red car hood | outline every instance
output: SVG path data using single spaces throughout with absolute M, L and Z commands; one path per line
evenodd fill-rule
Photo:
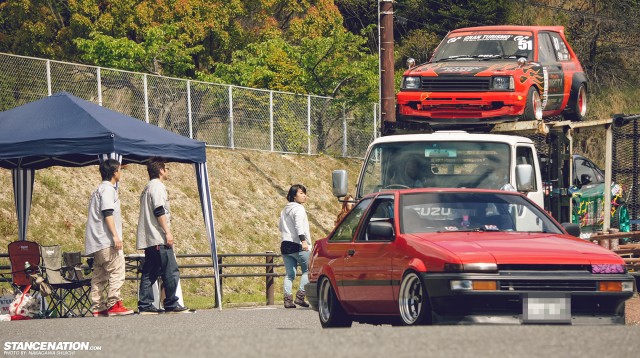
M 433 243 L 457 255 L 463 263 L 470 262 L 494 262 L 500 264 L 590 264 L 594 263 L 605 264 L 624 264 L 623 260 L 612 252 L 600 246 L 580 239 L 562 235 L 538 233 L 526 233 L 504 232 L 497 233 L 487 232 L 470 232 L 468 233 L 439 233 L 436 239 L 431 234 L 427 239 Z
M 455 75 L 473 76 L 478 75 L 511 74 L 518 70 L 523 71 L 535 66 L 531 63 L 520 68 L 515 59 L 509 59 L 507 60 L 495 60 L 479 61 L 475 60 L 469 61 L 451 61 L 445 62 L 424 64 L 411 69 L 404 73 L 405 76 L 437 76 L 446 75 L 450 76 Z

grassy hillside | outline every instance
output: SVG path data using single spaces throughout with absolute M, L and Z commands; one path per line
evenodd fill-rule
M 279 235 L 277 224 L 280 211 L 286 203 L 286 192 L 291 184 L 302 183 L 307 187 L 309 196 L 307 207 L 313 239 L 318 239 L 330 232 L 340 205 L 331 193 L 331 170 L 347 168 L 353 188 L 361 161 L 354 159 L 343 159 L 326 156 L 312 156 L 223 149 L 208 149 L 207 154 L 218 248 L 218 253 L 253 253 L 279 250 Z M 45 245 L 60 244 L 65 251 L 83 251 L 86 214 L 89 196 L 100 182 L 97 166 L 82 168 L 53 168 L 37 171 L 27 239 Z M 177 253 L 203 253 L 209 251 L 199 201 L 193 166 L 184 164 L 168 163 L 170 179 L 167 183 L 172 207 L 172 221 Z M 138 198 L 148 179 L 145 167 L 138 165 L 127 165 L 119 186 L 124 225 L 124 253 L 135 253 L 135 233 L 139 210 Z M 0 252 L 6 252 L 7 243 L 18 239 L 10 170 L 0 170 Z M 264 278 L 249 278 L 229 278 L 224 281 L 224 302 L 264 302 Z M 186 303 L 198 306 L 212 304 L 213 291 L 213 279 L 198 280 L 182 280 Z M 134 306 L 135 287 L 132 282 L 127 282 L 125 294 L 130 305 Z M 278 301 L 283 278 L 276 278 L 276 296 Z M 183 270 L 183 274 L 195 274 L 196 270 Z M 243 271 L 228 271 L 238 273 Z

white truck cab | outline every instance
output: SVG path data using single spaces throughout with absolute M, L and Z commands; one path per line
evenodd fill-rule
M 368 148 L 364 162 L 357 182 L 355 196 L 357 200 L 370 193 L 388 189 L 426 187 L 459 188 L 478 188 L 516 190 L 525 194 L 543 208 L 543 189 L 539 160 L 534 144 L 530 139 L 524 137 L 496 134 L 476 134 L 463 131 L 438 131 L 430 134 L 411 134 L 384 136 L 373 141 Z M 346 196 L 348 189 L 347 171 L 337 169 L 333 174 L 333 194 L 338 197 Z

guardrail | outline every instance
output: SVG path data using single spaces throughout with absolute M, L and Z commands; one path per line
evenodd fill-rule
M 221 292 L 219 297 L 223 298 L 223 283 L 225 278 L 244 277 L 265 277 L 265 296 L 267 305 L 272 305 L 275 303 L 274 296 L 274 289 L 275 277 L 281 277 L 286 274 L 276 272 L 276 268 L 285 266 L 283 263 L 276 263 L 275 259 L 282 256 L 274 252 L 266 252 L 264 253 L 232 254 L 218 254 L 218 262 Z M 215 278 L 213 263 L 211 259 L 211 254 L 177 254 L 178 266 L 181 272 L 180 279 L 192 279 Z M 126 263 L 126 269 L 127 275 L 124 279 L 139 281 L 140 277 L 140 271 L 144 256 L 143 254 L 132 254 L 125 255 Z M 247 272 L 239 273 L 226 271 L 234 268 L 264 268 L 264 272 Z M 208 259 L 206 263 L 200 263 L 180 264 L 181 259 L 187 259 L 189 258 L 197 258 Z M 211 269 L 211 274 L 186 274 L 184 271 L 190 269 Z M 0 272 L 10 272 L 10 266 L 8 265 L 0 265 Z M 264 262 L 246 262 L 250 258 L 264 258 Z M 228 262 L 229 258 L 246 259 L 241 262 Z M 0 259 L 5 258 L 8 260 L 8 253 L 0 253 Z M 215 299 L 215 303 L 214 307 L 218 307 L 221 303 L 217 301 L 217 295 L 214 295 Z M 0 282 L 7 282 L 7 280 L 0 277 Z M 89 257 L 84 254 L 83 257 Z

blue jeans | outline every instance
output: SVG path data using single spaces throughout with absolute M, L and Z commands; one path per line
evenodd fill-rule
M 299 251 L 301 252 L 283 255 L 282 254 L 286 273 L 284 280 L 284 293 L 288 295 L 292 295 L 292 291 L 293 281 L 296 276 L 296 268 L 298 264 L 301 268 L 302 274 L 300 282 L 299 290 L 304 291 L 304 286 L 309 282 L 308 275 L 309 251 Z
M 175 308 L 178 304 L 178 298 L 176 295 L 177 286 L 179 279 L 179 272 L 178 267 L 173 249 L 162 245 L 145 248 L 145 260 L 142 269 L 139 294 L 138 308 L 144 310 L 152 307 L 154 298 L 152 285 L 156 282 L 158 277 L 162 277 L 165 293 L 165 298 L 163 302 L 163 308 Z

